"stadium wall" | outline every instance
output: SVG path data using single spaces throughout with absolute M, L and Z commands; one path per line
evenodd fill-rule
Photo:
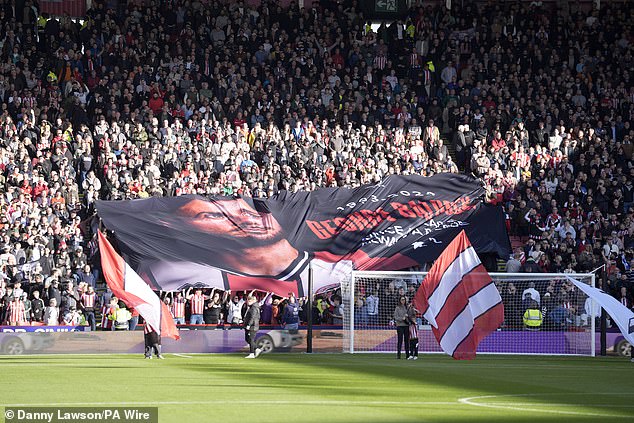
M 41 330 L 51 330 L 51 332 L 21 332 L 17 327 L 3 333 L 4 327 L 0 327 L 0 355 L 18 354 L 100 354 L 125 353 L 142 354 L 144 349 L 143 331 L 125 332 L 98 331 L 94 332 L 84 331 L 73 332 L 60 327 L 37 327 Z M 497 331 L 484 340 L 477 351 L 484 353 L 500 353 L 495 349 L 502 345 L 516 344 L 519 348 L 516 353 L 531 354 L 571 354 L 570 347 L 576 343 L 575 337 L 582 334 L 571 332 L 545 332 L 537 333 L 521 331 Z M 243 330 L 238 328 L 223 330 L 180 330 L 180 341 L 164 338 L 162 341 L 164 353 L 247 353 L 248 349 L 245 343 Z M 305 329 L 295 333 L 274 329 L 267 329 L 258 331 L 258 340 L 262 339 L 270 343 L 274 352 L 306 352 Z M 338 353 L 342 352 L 343 332 L 340 328 L 318 327 L 313 331 L 313 353 Z M 375 352 L 384 352 L 388 349 L 396 349 L 396 332 L 392 327 L 365 332 L 375 345 Z M 436 353 L 442 353 L 430 330 L 422 330 L 418 333 L 420 337 L 421 351 Z M 618 332 L 608 332 L 608 351 L 616 351 L 618 345 L 625 338 Z M 599 333 L 595 333 L 597 348 Z

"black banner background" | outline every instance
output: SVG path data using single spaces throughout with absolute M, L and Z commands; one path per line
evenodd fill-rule
M 325 188 L 312 192 L 282 192 L 269 199 L 235 198 L 190 196 L 97 203 L 98 213 L 107 228 L 113 230 L 126 259 L 135 269 L 152 267 L 153 261 L 173 262 L 188 262 L 220 269 L 227 274 L 274 279 L 299 279 L 288 276 L 298 272 L 302 254 L 332 263 L 344 260 L 352 262 L 354 268 L 365 270 L 397 270 L 433 261 L 459 232 L 464 229 L 477 252 L 493 254 L 505 258 L 510 254 L 510 245 L 505 227 L 502 208 L 482 203 L 484 191 L 479 181 L 464 175 L 440 174 L 429 178 L 417 176 L 389 176 L 378 184 L 362 186 L 355 189 Z M 150 278 L 160 289 L 174 288 L 163 276 Z M 223 282 L 202 282 L 203 286 L 228 286 L 226 275 Z

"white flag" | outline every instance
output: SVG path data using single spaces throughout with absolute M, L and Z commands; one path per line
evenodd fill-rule
M 634 345 L 634 312 L 633 312 L 622 304 L 614 297 L 597 288 L 591 286 L 568 276 L 566 277 L 587 295 L 598 303 L 601 307 L 605 309 L 612 319 L 617 325 L 625 338 L 630 344 Z

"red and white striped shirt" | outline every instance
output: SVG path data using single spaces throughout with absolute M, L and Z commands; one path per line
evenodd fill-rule
M 430 72 L 427 68 L 424 73 L 424 85 L 431 85 L 432 80 L 431 71 Z
M 23 301 L 12 301 L 8 307 L 9 322 L 14 323 L 26 322 L 25 311 L 25 307 Z
M 380 56 L 376 56 L 374 60 L 374 67 L 377 69 L 381 70 L 385 69 L 387 61 L 387 60 L 386 56 L 382 55 L 378 55 Z
M 410 56 L 410 66 L 413 68 L 418 68 L 419 66 L 419 57 L 417 53 L 411 53 Z
M 94 308 L 96 299 L 96 293 L 92 292 L 94 293 L 83 293 L 81 296 L 81 302 L 84 308 L 86 309 L 90 309 Z
M 415 324 L 410 324 L 409 327 L 409 331 L 410 339 L 418 339 L 418 332 L 417 325 Z
M 174 318 L 184 318 L 185 316 L 185 298 L 181 297 L 182 298 L 176 297 L 171 305 L 170 309 L 171 313 Z
M 102 308 L 102 321 L 101 323 L 102 329 L 109 329 L 113 326 L 113 321 L 108 319 L 108 315 L 115 312 L 114 311 L 117 309 L 113 306 L 107 305 Z
M 196 294 L 195 295 L 191 297 L 191 313 L 195 315 L 203 314 L 205 299 L 204 295 L 200 295 Z

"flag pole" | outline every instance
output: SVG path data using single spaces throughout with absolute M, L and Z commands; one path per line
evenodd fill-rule
M 607 356 L 607 314 L 605 308 L 601 307 L 600 328 L 600 356 Z M 604 263 L 601 273 L 602 277 L 602 284 L 601 289 L 607 288 L 607 267 Z M 595 334 L 592 335 L 595 336 Z
M 309 264 L 308 285 L 308 301 L 307 330 L 307 346 L 306 353 L 313 353 L 312 343 L 313 331 L 313 282 L 313 271 L 312 264 Z
M 600 334 L 600 356 L 607 356 L 607 314 L 604 308 L 601 306 L 600 322 L 599 326 Z M 600 275 L 601 286 L 597 287 L 600 289 L 605 289 L 607 286 L 607 268 L 605 263 L 590 272 L 593 274 L 593 287 L 595 287 L 594 279 L 598 271 L 602 271 L 598 274 Z M 593 344 L 595 341 L 595 335 L 596 331 L 595 324 L 595 316 L 592 317 L 593 321 L 592 328 Z M 596 348 L 593 345 L 593 355 Z

